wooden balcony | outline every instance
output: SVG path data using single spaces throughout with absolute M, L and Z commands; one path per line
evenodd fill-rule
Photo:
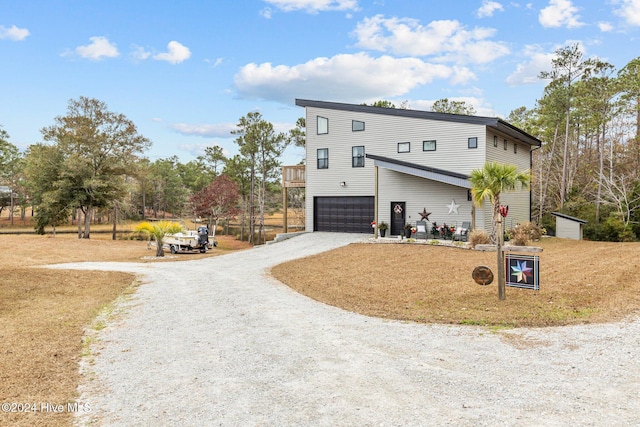
M 305 165 L 296 165 L 294 166 L 283 166 L 282 169 L 283 189 L 284 188 L 306 187 L 305 176 Z

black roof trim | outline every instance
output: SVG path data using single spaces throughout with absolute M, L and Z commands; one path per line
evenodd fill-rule
M 564 214 L 557 212 L 552 212 L 552 215 L 577 222 L 582 224 L 586 224 L 587 222 L 588 221 L 584 220 L 574 217 Z
M 412 163 L 391 158 L 375 155 L 370 154 L 366 154 L 365 157 L 370 158 L 374 160 L 384 161 L 389 163 L 396 164 L 402 166 L 409 167 L 425 171 L 439 174 L 456 178 L 461 179 L 468 180 L 470 176 L 462 174 L 441 169 L 434 168 L 427 166 Z
M 509 123 L 498 118 L 454 114 L 417 110 L 377 107 L 372 106 L 320 101 L 315 100 L 295 99 L 295 105 L 303 107 L 310 107 L 375 114 L 382 114 L 403 117 L 436 120 L 452 122 L 484 125 L 502 133 L 506 134 L 517 140 L 532 146 L 540 147 L 543 142 Z

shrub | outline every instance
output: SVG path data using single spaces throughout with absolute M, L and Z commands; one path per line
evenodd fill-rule
M 592 222 L 584 225 L 584 235 L 585 239 L 590 240 L 602 241 L 623 242 L 637 241 L 637 237 L 633 230 L 632 226 L 626 226 L 619 216 L 616 212 L 612 212 L 607 218 L 599 223 Z
M 517 246 L 527 246 L 530 241 L 538 241 L 544 233 L 544 229 L 536 224 L 529 222 L 517 225 L 508 231 L 509 238 L 512 243 Z
M 473 229 L 469 234 L 469 242 L 471 247 L 474 248 L 479 244 L 488 244 L 491 242 L 489 234 L 484 230 L 479 230 Z

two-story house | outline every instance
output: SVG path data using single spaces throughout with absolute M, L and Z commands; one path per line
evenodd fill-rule
M 476 227 L 491 230 L 491 206 L 486 201 L 481 208 L 474 208 L 471 200 L 469 174 L 472 170 L 482 168 L 485 162 L 492 161 L 516 165 L 520 171 L 531 170 L 532 151 L 541 146 L 541 141 L 500 119 L 412 110 L 297 99 L 295 104 L 306 109 L 306 231 L 323 231 L 372 233 L 372 220 L 389 223 L 391 235 L 400 234 L 405 223 L 413 224 L 422 218 L 422 213 L 428 213 L 429 227 L 434 223 L 456 226 L 473 219 Z M 510 207 L 506 228 L 530 220 L 531 195 L 529 189 L 501 194 L 501 201 Z

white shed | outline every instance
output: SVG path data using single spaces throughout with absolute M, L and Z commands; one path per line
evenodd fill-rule
M 564 214 L 556 212 L 551 212 L 556 218 L 556 237 L 573 239 L 576 240 L 582 240 L 583 236 L 583 225 L 587 223 L 587 221 Z

